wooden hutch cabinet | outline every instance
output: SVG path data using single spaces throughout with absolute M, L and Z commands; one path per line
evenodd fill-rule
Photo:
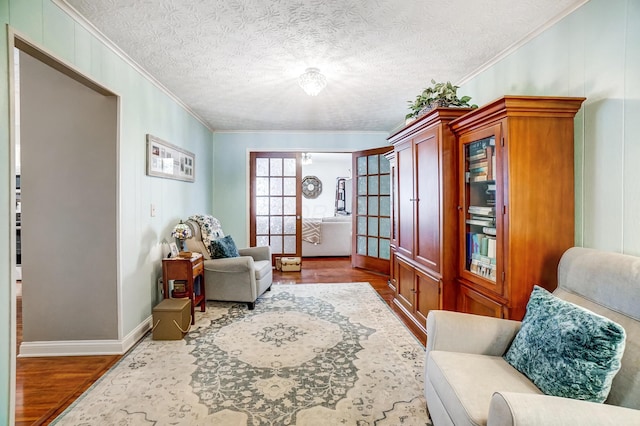
M 458 250 L 458 281 L 459 285 L 457 310 L 465 312 L 518 320 L 522 320 L 533 285 L 539 285 L 551 291 L 557 286 L 557 266 L 562 253 L 574 244 L 574 117 L 585 98 L 577 98 L 505 96 L 452 121 L 450 125 L 458 140 Z
M 469 108 L 437 108 L 404 127 L 387 139 L 395 147 L 392 165 L 393 192 L 391 274 L 390 285 L 394 293 L 394 302 L 406 316 L 426 335 L 426 316 L 431 309 L 455 309 L 458 268 L 458 195 L 457 152 L 455 139 L 447 124 L 468 112 Z

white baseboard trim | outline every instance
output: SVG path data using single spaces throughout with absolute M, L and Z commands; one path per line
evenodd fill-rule
M 18 357 L 39 357 L 72 356 L 107 355 L 121 355 L 125 353 L 132 347 L 151 329 L 152 321 L 151 315 L 137 327 L 121 340 L 90 340 L 68 341 L 48 341 L 22 342 L 20 346 Z

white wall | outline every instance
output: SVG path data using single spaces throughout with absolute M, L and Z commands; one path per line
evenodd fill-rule
M 22 164 L 21 186 L 22 190 L 22 246 L 23 342 L 118 339 L 116 222 L 117 218 L 117 99 L 94 91 L 23 52 L 20 56 L 22 138 L 21 142 Z
M 351 177 L 352 154 L 348 153 L 327 153 L 311 152 L 312 163 L 307 165 L 302 165 L 302 177 L 309 176 L 316 176 L 322 183 L 322 193 L 316 198 L 307 198 L 303 196 L 302 201 L 302 218 L 319 218 L 333 216 L 335 211 L 336 181 L 337 177 Z M 352 181 L 348 181 L 349 186 Z

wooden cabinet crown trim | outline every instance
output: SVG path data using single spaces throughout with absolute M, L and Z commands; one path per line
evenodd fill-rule
M 395 144 L 406 139 L 406 138 L 431 126 L 445 122 L 449 122 L 472 110 L 471 108 L 452 108 L 440 107 L 411 122 L 395 133 L 386 139 L 392 144 Z
M 477 109 L 472 110 L 466 114 L 454 120 L 449 123 L 450 128 L 457 134 L 463 133 L 470 128 L 480 127 L 507 116 L 514 117 L 518 116 L 525 117 L 529 116 L 544 117 L 564 117 L 572 119 L 572 120 L 586 98 L 582 97 L 552 97 L 530 96 L 519 96 L 507 95 L 493 101 Z

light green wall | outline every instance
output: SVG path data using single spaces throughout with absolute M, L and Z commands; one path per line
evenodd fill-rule
M 640 167 L 636 166 L 640 154 L 640 56 L 640 0 L 591 0 L 575 12 L 461 87 L 458 93 L 471 96 L 478 106 L 506 94 L 577 96 L 587 98 L 575 120 L 576 226 L 576 245 L 640 255 L 640 200 L 637 183 L 640 179 Z
M 0 426 L 9 425 L 9 409 L 11 401 L 10 396 L 11 390 L 14 385 L 10 377 L 11 366 L 14 362 L 11 347 L 11 322 L 15 314 L 12 310 L 11 291 L 11 274 L 10 269 L 12 249 L 9 239 L 5 237 L 1 239 L 0 248 Z M 0 57 L 5 59 L 0 63 L 0 234 L 9 235 L 11 225 L 10 187 L 11 180 L 9 135 L 8 92 L 7 40 L 6 31 L 0 31 Z M 0 0 L 0 22 L 7 22 L 9 15 L 8 0 Z
M 231 234 L 238 245 L 244 248 L 248 243 L 248 151 L 281 151 L 350 152 L 389 145 L 386 140 L 388 134 L 383 132 L 370 132 L 366 133 L 348 132 L 248 132 L 225 133 L 214 133 L 214 195 L 213 215 L 219 219 L 226 234 Z
M 238 244 L 246 243 L 247 203 L 247 151 L 293 149 L 338 151 L 362 149 L 385 145 L 385 134 L 290 133 L 218 133 L 214 135 L 215 156 L 207 144 L 211 137 L 208 131 L 94 38 L 58 10 L 47 0 L 0 0 L 0 19 L 43 45 L 122 96 L 121 117 L 121 271 L 123 294 L 123 333 L 138 324 L 150 311 L 155 276 L 159 274 L 160 241 L 167 238 L 175 220 L 196 212 L 209 211 L 221 220 L 226 231 L 238 237 Z M 459 93 L 472 96 L 473 102 L 480 105 L 505 94 L 584 96 L 588 98 L 576 119 L 576 244 L 640 255 L 640 198 L 636 182 L 640 177 L 636 159 L 640 157 L 640 55 L 640 2 L 636 0 L 591 0 L 575 12 L 512 54 L 461 87 Z M 144 176 L 144 148 L 139 144 L 146 132 L 183 146 L 197 154 L 197 184 L 187 184 Z M 10 300 L 9 256 L 12 249 L 6 241 L 0 248 L 0 426 L 8 423 L 11 353 L 9 348 Z M 0 68 L 0 163 L 9 165 L 6 33 L 0 32 L 0 57 L 5 58 Z M 6 235 L 10 227 L 9 202 L 10 174 L 0 174 L 0 226 Z M 158 217 L 149 218 L 149 210 L 151 201 L 159 203 Z M 207 163 L 212 157 L 215 177 Z M 213 191 L 206 184 L 214 179 Z
M 0 171 L 0 229 L 8 236 L 11 225 L 10 208 L 10 189 L 14 182 L 10 172 L 8 99 L 7 38 L 4 24 L 9 24 L 20 34 L 74 66 L 83 73 L 120 96 L 119 189 L 119 292 L 121 307 L 119 323 L 120 338 L 123 338 L 148 317 L 158 297 L 156 280 L 161 273 L 161 259 L 164 249 L 163 242 L 169 240 L 173 225 L 193 211 L 211 212 L 212 202 L 212 160 L 213 156 L 212 135 L 209 130 L 163 92 L 156 87 L 49 0 L 0 0 L 0 21 L 3 25 L 0 35 L 0 86 Z M 13 249 L 5 237 L 0 245 L 0 426 L 9 424 L 10 391 L 13 384 L 10 377 L 12 358 L 10 339 L 10 325 L 16 315 L 11 310 L 10 291 L 11 287 L 10 258 Z M 196 183 L 190 183 L 145 176 L 145 136 L 147 132 L 196 153 Z M 156 217 L 149 216 L 152 202 L 156 207 Z

